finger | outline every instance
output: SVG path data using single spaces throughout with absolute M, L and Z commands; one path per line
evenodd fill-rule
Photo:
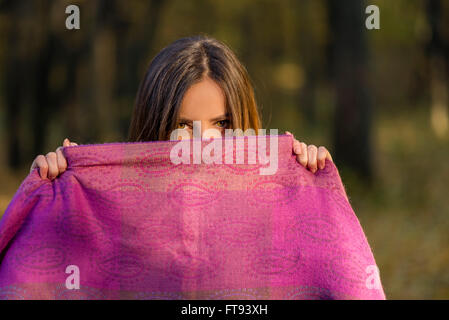
M 326 148 L 322 146 L 321 145 L 318 149 L 318 153 L 317 158 L 318 168 L 320 169 L 324 169 L 325 165 L 325 162 L 328 152 Z
M 300 155 L 302 151 L 301 145 L 299 141 L 297 140 L 293 140 L 293 150 L 296 155 Z
M 48 164 L 45 157 L 46 156 L 40 155 L 38 156 L 37 156 L 34 162 L 35 165 L 34 168 L 39 168 L 39 174 L 42 180 L 47 178 L 48 170 Z
M 307 146 L 304 142 L 300 143 L 301 149 L 301 153 L 297 158 L 300 164 L 304 166 L 305 167 L 307 166 L 308 158 L 308 153 Z
M 51 152 L 46 155 L 46 159 L 48 164 L 48 178 L 51 180 L 57 177 L 59 171 L 57 163 L 57 156 L 55 152 Z
M 30 168 L 30 173 L 36 168 L 38 167 L 36 161 L 36 160 L 38 158 L 34 159 Z
M 328 160 L 332 161 L 333 162 L 332 156 L 331 155 L 329 151 L 327 151 L 326 158 Z
M 62 149 L 62 147 L 58 147 L 56 151 L 57 157 L 57 162 L 58 168 L 60 173 L 65 172 L 65 171 L 67 167 L 67 163 L 66 159 L 63 154 Z
M 315 173 L 317 169 L 317 147 L 314 145 L 309 145 L 308 148 L 308 163 L 307 165 L 311 172 Z
M 65 147 L 70 146 L 70 142 L 68 138 L 64 139 L 63 143 L 63 147 Z
M 78 146 L 78 144 L 74 142 L 72 142 L 71 141 L 70 146 Z
M 296 140 L 294 134 L 288 131 L 284 132 L 288 135 L 289 135 L 294 139 L 292 140 Z

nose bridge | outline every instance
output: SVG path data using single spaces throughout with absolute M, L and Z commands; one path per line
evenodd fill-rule
M 203 137 L 205 131 L 212 127 L 210 125 L 207 120 L 194 120 L 194 124 L 193 126 L 194 128 L 193 133 L 194 137 L 196 134 L 200 133 L 201 136 L 197 138 L 199 138 Z M 200 127 L 200 128 L 197 127 L 201 126 Z M 200 131 L 197 130 L 201 129 L 200 130 Z
M 214 137 L 214 138 L 218 138 L 222 136 L 221 132 L 214 126 L 214 124 L 209 121 L 205 120 L 202 120 L 201 123 L 201 136 L 202 138 L 206 138 L 208 139 Z M 211 130 L 207 132 L 206 132 L 207 130 Z
M 209 129 L 211 128 L 209 123 L 207 122 L 209 121 L 201 120 L 201 136 L 203 136 L 204 132 Z

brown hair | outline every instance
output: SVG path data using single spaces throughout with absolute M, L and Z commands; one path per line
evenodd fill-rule
M 139 87 L 129 132 L 129 142 L 144 141 L 168 140 L 170 133 L 175 129 L 179 110 L 184 96 L 189 87 L 198 82 L 206 75 L 218 83 L 223 91 L 226 98 L 226 108 L 230 115 L 230 121 L 232 129 L 254 129 L 256 133 L 261 126 L 260 116 L 257 107 L 254 94 L 254 90 L 245 67 L 241 64 L 234 53 L 224 43 L 204 35 L 188 37 L 177 40 L 158 53 L 153 59 Z

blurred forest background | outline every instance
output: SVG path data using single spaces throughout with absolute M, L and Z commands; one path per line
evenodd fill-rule
M 299 140 L 328 147 L 340 171 L 352 204 L 373 249 L 387 297 L 391 299 L 449 299 L 449 124 L 448 111 L 449 69 L 449 0 L 384 0 L 362 1 L 312 0 L 290 1 L 260 0 L 138 1 L 98 0 L 56 1 L 0 0 L 0 215 L 4 212 L 17 188 L 27 175 L 32 161 L 36 155 L 54 151 L 66 137 L 80 144 L 125 141 L 138 85 L 151 59 L 158 51 L 178 38 L 204 33 L 223 41 L 233 49 L 249 71 L 263 115 L 264 127 L 292 131 Z M 65 7 L 71 4 L 79 5 L 81 16 L 81 30 L 67 30 Z M 380 30 L 367 30 L 365 9 L 371 3 L 380 8 Z

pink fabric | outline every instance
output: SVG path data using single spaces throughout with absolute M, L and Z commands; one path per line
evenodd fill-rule
M 292 137 L 282 134 L 278 140 L 279 167 L 275 175 L 259 175 L 259 165 L 217 164 L 172 164 L 169 158 L 170 150 L 176 142 L 117 143 L 64 148 L 69 165 L 67 171 L 53 181 L 41 180 L 36 169 L 24 180 L 0 222 L 0 298 L 7 299 L 385 299 L 383 288 L 369 288 L 367 267 L 377 265 L 363 231 L 347 199 L 336 166 L 328 161 L 325 168 L 314 174 L 303 168 L 292 153 Z M 66 268 L 69 264 L 79 267 L 80 289 L 68 289 Z M 233 137 L 245 140 L 245 148 L 252 137 Z

